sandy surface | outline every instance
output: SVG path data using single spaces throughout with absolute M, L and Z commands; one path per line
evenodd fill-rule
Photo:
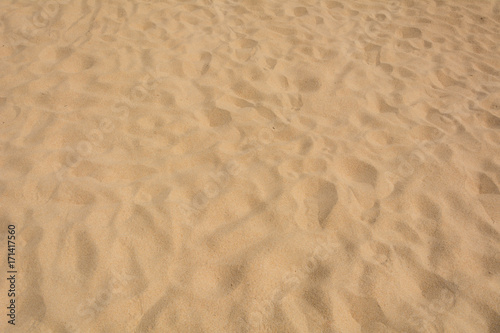
M 447 332 L 500 332 L 500 1 L 417 0 L 413 1 L 236 0 L 142 1 L 57 0 L 53 1 L 2 0 L 0 4 L 0 256 L 0 332 Z M 15 226 L 15 284 L 16 326 L 8 325 L 9 285 L 7 268 L 9 224 Z

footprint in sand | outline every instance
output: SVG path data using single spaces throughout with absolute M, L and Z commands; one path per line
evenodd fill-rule
M 311 226 L 314 230 L 315 228 L 314 224 L 322 228 L 326 226 L 330 213 L 337 203 L 338 197 L 336 186 L 332 183 L 318 178 L 309 178 L 300 182 L 295 186 L 294 193 L 297 201 L 304 203 L 304 213 L 307 218 L 305 221 L 299 218 L 299 224 L 303 222 L 307 224 L 302 226 L 308 230 Z M 308 221 L 312 221 L 314 225 L 310 225 Z M 305 196 L 304 200 L 300 198 Z
M 355 182 L 366 183 L 374 187 L 375 187 L 378 177 L 378 172 L 376 168 L 370 164 L 354 157 L 346 157 L 344 158 L 339 158 L 339 171 L 347 177 Z

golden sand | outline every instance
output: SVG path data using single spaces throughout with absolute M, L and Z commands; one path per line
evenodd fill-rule
M 500 332 L 500 1 L 430 0 L 371 1 L 365 0 L 163 0 L 1 0 L 0 5 L 0 279 L 0 332 L 114 333 L 141 332 Z M 9 307 L 13 299 L 15 320 Z

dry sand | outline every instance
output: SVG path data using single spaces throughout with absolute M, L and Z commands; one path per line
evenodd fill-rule
M 500 332 L 500 1 L 417 0 L 385 1 L 265 0 L 113 1 L 97 0 L 2 0 L 0 4 L 0 254 L 0 332 L 439 332 Z M 7 264 L 9 225 L 15 226 L 15 297 L 7 297 L 10 284 Z M 16 326 L 7 323 L 10 300 L 15 299 Z

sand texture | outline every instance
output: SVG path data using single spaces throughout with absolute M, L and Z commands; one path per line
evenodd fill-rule
M 149 332 L 318 332 L 500 333 L 500 1 L 486 0 L 290 0 L 0 0 L 0 317 L 0 332 L 108 333 Z M 10 225 L 15 226 L 15 326 L 9 324 L 8 238 Z

